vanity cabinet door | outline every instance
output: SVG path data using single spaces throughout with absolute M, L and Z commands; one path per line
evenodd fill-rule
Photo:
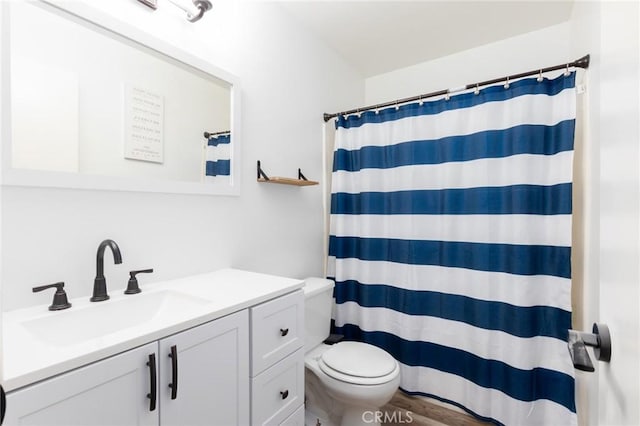
M 161 412 L 160 425 L 192 426 L 201 425 L 247 425 L 249 421 L 249 349 L 248 312 L 244 310 L 160 340 L 160 392 Z
M 151 391 L 152 374 L 148 365 L 150 355 L 157 353 L 157 343 L 152 343 L 29 386 L 7 394 L 7 408 L 4 426 L 25 425 L 44 425 L 77 426 L 107 425 L 111 426 L 158 425 L 158 410 L 150 411 L 150 400 L 147 396 Z

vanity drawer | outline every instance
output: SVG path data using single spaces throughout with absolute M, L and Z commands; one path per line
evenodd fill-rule
M 251 412 L 251 424 L 255 426 L 262 425 L 277 425 L 284 421 L 303 405 L 304 399 L 304 352 L 302 347 L 258 376 L 252 379 L 251 393 L 252 397 Z
M 252 376 L 254 377 L 289 354 L 302 347 L 304 343 L 303 335 L 304 325 L 304 294 L 302 290 L 298 290 L 292 293 L 251 308 L 252 351 Z
M 281 423 L 280 422 L 280 426 L 305 426 L 305 406 L 301 406 L 292 414 Z

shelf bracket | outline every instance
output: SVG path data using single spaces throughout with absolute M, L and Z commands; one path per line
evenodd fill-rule
M 271 180 L 269 178 L 261 168 L 261 163 L 259 159 L 257 162 L 257 179 L 263 178 L 263 179 L 267 181 Z
M 308 180 L 302 173 L 300 168 L 298 168 L 298 178 L 299 180 L 303 180 L 307 181 Z

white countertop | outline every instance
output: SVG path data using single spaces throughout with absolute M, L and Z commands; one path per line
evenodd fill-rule
M 75 314 L 112 303 L 114 307 L 119 303 L 134 304 L 138 295 L 124 295 L 121 290 L 112 292 L 108 301 L 93 303 L 86 297 L 70 300 L 73 306 L 67 310 L 51 312 L 43 305 L 3 313 L 3 338 L 4 378 L 2 385 L 7 392 L 64 372 L 105 358 L 246 308 L 293 291 L 302 287 L 304 283 L 300 280 L 231 269 L 224 269 L 214 272 L 139 287 L 145 296 L 151 296 L 155 293 L 170 291 L 178 293 L 186 299 L 190 297 L 197 298 L 202 303 L 167 315 L 156 315 L 153 319 L 113 332 L 78 342 L 55 342 L 40 338 L 24 326 L 25 322 L 36 320 L 41 322 L 56 321 L 68 311 L 76 310 Z

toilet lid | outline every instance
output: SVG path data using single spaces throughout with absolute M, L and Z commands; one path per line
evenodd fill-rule
M 373 378 L 386 376 L 392 373 L 397 367 L 397 363 L 393 357 L 383 350 L 375 346 L 369 344 L 358 342 L 341 342 L 332 346 L 330 349 L 323 353 L 321 358 L 324 364 L 333 370 L 352 377 Z

